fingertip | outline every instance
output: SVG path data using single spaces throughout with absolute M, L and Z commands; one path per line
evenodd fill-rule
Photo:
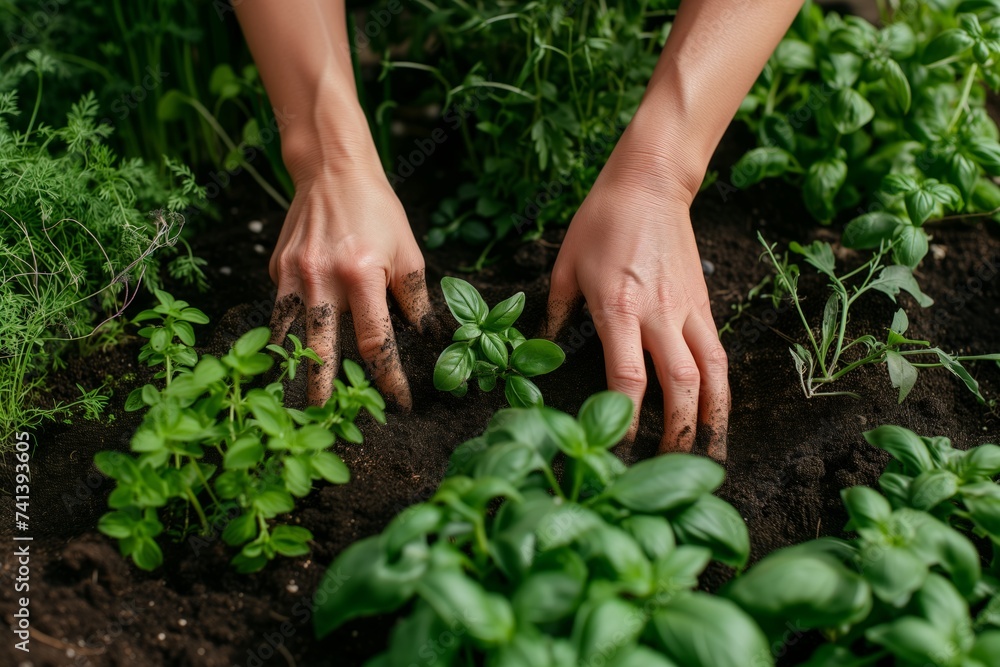
M 401 412 L 406 413 L 412 411 L 412 393 L 407 379 L 401 368 L 397 368 L 390 372 L 374 376 L 377 388 L 387 402 Z
M 690 453 L 693 449 L 696 437 L 696 433 L 692 425 L 686 423 L 678 429 L 676 425 L 676 414 L 665 424 L 664 433 L 660 445 L 660 453 Z

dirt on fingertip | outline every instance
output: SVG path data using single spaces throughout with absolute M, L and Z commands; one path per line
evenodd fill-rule
M 88 358 L 74 359 L 52 378 L 52 396 L 73 396 L 76 383 L 95 388 L 110 376 L 114 393 L 103 423 L 48 424 L 33 435 L 31 603 L 33 638 L 30 657 L 14 649 L 12 640 L 0 643 L 0 664 L 124 666 L 359 665 L 385 647 L 394 618 L 380 617 L 351 622 L 325 639 L 313 638 L 310 602 L 325 568 L 349 543 L 377 533 L 404 508 L 427 498 L 440 482 L 454 447 L 481 432 L 494 412 L 506 405 L 501 390 L 485 394 L 474 388 L 462 399 L 433 389 L 433 367 L 453 328 L 421 334 L 393 305 L 391 315 L 399 356 L 411 387 L 413 406 L 409 413 L 391 412 L 387 424 L 361 419 L 364 444 L 335 444 L 353 474 L 346 486 L 321 485 L 299 504 L 292 520 L 316 536 L 310 556 L 275 561 L 258 575 L 237 575 L 228 564 L 234 553 L 218 540 L 164 544 L 164 566 L 151 574 L 139 571 L 95 527 L 112 486 L 91 464 L 96 451 L 126 449 L 139 417 L 122 409 L 130 388 L 150 380 L 150 372 L 136 362 L 138 339 Z M 761 302 L 751 305 L 721 339 L 729 356 L 732 409 L 726 433 L 699 427 L 696 452 L 726 439 L 727 478 L 720 495 L 734 505 L 749 525 L 754 560 L 780 547 L 823 535 L 842 535 L 846 519 L 838 492 L 849 485 L 875 485 L 887 456 L 864 442 L 861 433 L 881 424 L 896 423 L 927 435 L 946 435 L 962 448 L 1000 439 L 999 420 L 946 371 L 923 369 L 911 395 L 900 405 L 884 368 L 864 368 L 843 379 L 843 387 L 863 397 L 804 398 L 789 350 L 789 339 L 802 339 L 796 313 Z M 924 310 L 903 294 L 898 305 L 880 293 L 860 299 L 852 311 L 850 331 L 883 332 L 900 304 L 908 310 L 911 334 L 959 353 L 1000 352 L 1000 226 L 990 221 L 944 224 L 933 229 L 935 251 L 923 262 L 917 279 L 936 304 Z M 715 185 L 700 194 L 691 210 L 701 256 L 715 267 L 707 281 L 717 326 L 728 321 L 751 287 L 766 275 L 755 233 L 784 246 L 789 240 L 836 239 L 836 232 L 812 226 L 798 191 L 770 180 L 744 193 Z M 202 351 L 220 354 L 245 330 L 268 323 L 275 295 L 259 245 L 273 248 L 283 217 L 247 186 L 218 223 L 203 227 L 190 239 L 197 255 L 206 258 L 213 291 L 202 294 L 174 283 L 166 287 L 211 315 L 212 323 L 195 329 Z M 545 314 L 549 276 L 564 229 L 549 229 L 541 240 L 523 245 L 477 274 L 456 270 L 474 263 L 480 249 L 455 246 L 425 251 L 432 317 L 453 327 L 438 284 L 443 275 L 457 275 L 475 284 L 490 304 L 524 290 L 527 304 L 517 327 L 525 333 L 540 331 Z M 572 317 L 557 339 L 568 355 L 562 368 L 537 380 L 548 405 L 575 414 L 587 396 L 606 387 L 604 357 L 593 323 L 580 312 Z M 399 192 L 421 243 L 432 211 L 454 181 L 451 163 L 443 159 L 409 180 Z M 652 368 L 636 440 L 614 450 L 628 464 L 656 455 L 663 431 L 663 396 Z M 827 297 L 825 285 L 805 266 L 801 280 L 806 315 L 818 321 Z M 17 605 L 12 560 L 5 557 L 0 568 L 0 617 L 9 623 Z M 736 130 L 725 138 L 712 165 L 724 175 L 749 142 Z M 1000 398 L 1000 367 L 988 362 L 970 367 L 987 399 Z M 349 316 L 339 337 L 343 357 L 359 361 Z M 714 591 L 733 573 L 725 567 L 711 566 L 701 585 Z M 793 665 L 816 641 L 809 635 L 797 638 L 783 661 Z M 305 373 L 286 389 L 291 404 L 305 404 Z M 838 248 L 841 265 L 860 262 L 863 256 Z M 0 514 L 13 516 L 12 496 L 0 496 Z M 263 220 L 262 232 L 248 233 L 247 220 Z M 301 318 L 290 329 L 305 340 Z M 9 544 L 9 526 L 3 524 L 0 535 Z

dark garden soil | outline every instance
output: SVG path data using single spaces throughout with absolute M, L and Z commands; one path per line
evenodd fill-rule
M 0 665 L 59 665 L 358 665 L 385 645 L 392 619 L 380 618 L 357 621 L 319 642 L 311 634 L 309 605 L 324 569 L 348 544 L 380 531 L 399 510 L 430 495 L 442 476 L 451 450 L 480 431 L 503 402 L 502 391 L 485 395 L 475 390 L 462 400 L 433 390 L 430 371 L 445 341 L 424 338 L 393 315 L 403 362 L 413 387 L 413 413 L 391 414 L 387 425 L 363 423 L 364 445 L 335 445 L 354 475 L 347 486 L 322 486 L 301 503 L 294 520 L 311 529 L 316 539 L 311 557 L 275 561 L 262 573 L 248 577 L 233 573 L 226 562 L 233 555 L 217 538 L 165 545 L 165 565 L 153 574 L 141 572 L 120 557 L 114 543 L 94 529 L 112 486 L 92 466 L 93 455 L 102 449 L 126 449 L 136 420 L 121 408 L 129 390 L 149 375 L 136 364 L 137 341 L 73 362 L 53 379 L 53 394 L 71 396 L 76 381 L 92 387 L 108 377 L 115 394 L 106 415 L 114 422 L 48 426 L 33 435 L 37 447 L 32 464 L 30 598 L 33 635 L 30 655 L 14 650 L 10 634 L 0 644 Z M 779 547 L 821 535 L 840 535 L 845 521 L 838 492 L 844 486 L 875 483 L 886 457 L 863 441 L 861 433 L 882 423 L 898 423 L 923 434 L 946 434 L 962 447 L 1000 439 L 1000 421 L 977 403 L 958 380 L 944 371 L 925 371 L 907 401 L 899 406 L 883 368 L 863 370 L 843 384 L 865 398 L 803 398 L 785 336 L 802 337 L 794 313 L 759 303 L 751 307 L 723 338 L 730 355 L 733 405 L 729 435 L 728 478 L 721 495 L 737 507 L 749 524 L 755 559 Z M 935 253 L 924 262 L 918 279 L 937 304 L 924 311 L 904 295 L 913 334 L 962 353 L 1000 351 L 1000 226 L 988 222 L 935 227 Z M 213 291 L 200 295 L 173 288 L 213 317 L 199 335 L 207 351 L 219 352 L 246 329 L 267 323 L 273 296 L 266 263 L 283 218 L 255 195 L 220 206 L 223 220 L 203 226 L 193 238 L 197 252 L 208 260 Z M 743 194 L 715 185 L 699 196 L 692 213 L 702 256 L 715 268 L 707 280 L 719 326 L 731 316 L 731 306 L 766 274 L 754 235 L 759 228 L 771 240 L 783 242 L 810 236 L 834 239 L 836 234 L 813 227 L 794 189 L 770 183 Z M 528 293 L 522 331 L 538 328 L 561 230 L 551 230 L 543 241 L 527 244 L 481 274 L 466 275 L 492 303 L 520 289 Z M 581 315 L 561 341 L 571 348 L 564 366 L 539 382 L 548 404 L 574 414 L 587 395 L 604 388 L 604 359 L 599 341 Z M 428 165 L 400 193 L 419 235 L 435 202 L 425 194 L 453 181 L 452 172 Z M 628 462 L 650 456 L 656 449 L 663 416 L 660 390 L 652 378 L 637 442 L 618 451 Z M 448 249 L 427 252 L 428 275 L 439 316 L 447 315 L 437 284 L 441 276 L 475 257 L 471 251 Z M 15 607 L 14 566 L 7 518 L 2 521 L 3 567 L 0 571 L 0 618 L 10 624 Z M 855 331 L 883 332 L 896 306 L 879 293 L 860 305 L 851 323 Z M 983 363 L 972 370 L 988 397 L 1000 397 L 1000 368 Z M 805 277 L 806 307 L 814 316 L 826 299 L 821 281 Z M 745 143 L 728 136 L 715 159 L 724 175 Z M 10 481 L 3 480 L 0 516 L 13 517 Z M 703 584 L 716 589 L 730 573 L 711 568 Z M 812 643 L 812 638 L 791 637 L 793 653 Z M 259 234 L 247 228 L 254 219 L 264 222 Z M 840 256 L 847 265 L 858 259 L 846 250 Z

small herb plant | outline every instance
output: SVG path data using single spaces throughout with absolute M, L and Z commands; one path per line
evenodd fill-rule
M 98 122 L 100 110 L 93 92 L 80 96 L 63 119 L 49 116 L 43 103 L 58 71 L 57 63 L 39 50 L 29 50 L 23 60 L 11 57 L 0 75 L 0 329 L 0 454 L 10 446 L 13 432 L 32 428 L 45 419 L 66 418 L 80 410 L 86 413 L 99 412 L 104 399 L 90 390 L 71 404 L 54 404 L 45 397 L 46 374 L 71 348 L 71 343 L 91 336 L 97 328 L 120 315 L 144 282 L 157 285 L 162 258 L 187 244 L 181 236 L 184 219 L 179 211 L 202 199 L 203 192 L 186 166 L 166 160 L 166 178 L 140 159 L 120 159 L 109 147 L 112 127 Z M 175 277 L 197 283 L 205 279 L 189 247 L 170 263 L 168 269 Z M 22 103 L 21 91 L 28 91 L 28 105 Z
M 775 251 L 776 245 L 768 244 L 758 232 L 758 237 L 773 268 L 775 291 L 771 299 L 790 298 L 809 339 L 808 347 L 797 343 L 790 349 L 806 397 L 845 395 L 859 397 L 854 393 L 842 390 L 828 391 L 828 387 L 861 366 L 885 363 L 893 386 L 899 390 L 899 403 L 904 400 L 915 384 L 919 368 L 944 368 L 960 378 L 981 404 L 985 402 L 977 382 L 961 363 L 971 361 L 1000 361 L 1000 354 L 970 355 L 951 355 L 925 341 L 905 338 L 909 319 L 901 307 L 895 314 L 884 342 L 867 333 L 851 341 L 846 335 L 850 309 L 860 296 L 874 290 L 886 294 L 893 300 L 902 291 L 908 292 L 923 308 L 934 302 L 921 291 L 909 267 L 884 261 L 895 244 L 883 241 L 871 259 L 846 274 L 837 275 L 833 250 L 827 242 L 815 241 L 806 247 L 794 242 L 788 246 L 791 251 L 804 257 L 805 261 L 827 278 L 832 292 L 825 305 L 818 337 L 802 309 L 798 290 L 799 266 L 789 263 L 787 255 L 779 259 Z
M 148 341 L 140 352 L 140 360 L 159 369 L 154 377 L 164 383 L 160 389 L 150 383 L 133 391 L 126 401 L 126 410 L 149 409 L 130 444 L 136 457 L 117 452 L 99 452 L 94 461 L 100 470 L 118 482 L 108 501 L 112 510 L 101 518 L 98 528 L 119 541 L 121 552 L 148 571 L 162 564 L 162 553 L 156 539 L 164 530 L 160 512 L 183 513 L 183 527 L 174 530 L 181 535 L 194 531 L 210 536 L 215 522 L 209 518 L 227 517 L 221 537 L 228 545 L 241 548 L 231 563 L 241 573 L 257 571 L 277 555 L 298 556 L 307 553 L 311 532 L 299 526 L 269 524 L 276 516 L 294 511 L 294 500 L 310 494 L 315 479 L 341 485 L 349 480 L 349 470 L 330 448 L 338 437 L 352 443 L 362 442 L 362 434 L 354 422 L 362 408 L 383 424 L 385 404 L 357 364 L 345 359 L 343 367 L 349 383 L 334 379 L 335 391 L 325 405 L 298 410 L 283 406 L 282 379 L 293 378 L 304 358 L 319 362 L 319 357 L 292 335 L 293 351 L 267 344 L 270 334 L 267 328 L 255 328 L 239 338 L 225 356 L 197 355 L 192 324 L 207 323 L 205 314 L 162 291 L 155 292 L 159 304 L 135 317 L 136 322 L 149 322 L 137 332 Z M 263 350 L 273 351 L 281 360 L 277 379 L 264 387 L 248 388 L 249 383 L 269 371 L 275 359 Z M 188 510 L 193 510 L 199 526 L 188 526 Z
M 953 448 L 945 437 L 921 437 L 898 426 L 883 426 L 864 434 L 870 443 L 889 452 L 895 459 L 878 481 L 884 495 L 865 487 L 848 488 L 841 493 L 850 519 L 847 528 L 858 535 L 849 541 L 826 538 L 776 551 L 730 583 L 723 592 L 756 619 L 779 644 L 790 626 L 800 631 L 821 629 L 828 642 L 802 664 L 808 667 L 858 666 L 884 663 L 965 667 L 992 667 L 1000 654 L 1000 561 L 996 558 L 1000 535 L 1000 486 L 993 480 L 1000 471 L 1000 447 L 988 443 L 964 452 Z M 993 547 L 988 571 L 983 571 L 983 559 L 968 534 Z
M 368 664 L 382 666 L 406 664 L 424 648 L 435 646 L 434 665 L 589 665 L 727 667 L 774 664 L 772 654 L 759 627 L 731 601 L 695 591 L 699 575 L 712 559 L 742 569 L 750 553 L 746 526 L 736 509 L 711 494 L 723 483 L 724 469 L 706 458 L 672 453 L 627 468 L 609 450 L 625 433 L 632 419 L 632 402 L 622 394 L 603 392 L 588 398 L 576 419 L 549 408 L 507 409 L 496 414 L 484 434 L 459 446 L 453 454 L 447 475 L 432 498 L 403 512 L 380 534 L 352 544 L 330 565 L 312 618 L 319 637 L 358 617 L 407 610 L 392 632 L 388 650 Z M 558 453 L 565 456 L 564 478 L 558 483 L 551 466 Z M 446 631 L 455 641 L 439 641 Z
M 565 354 L 559 346 L 545 339 L 527 339 L 513 326 L 524 308 L 525 294 L 520 292 L 502 301 L 490 309 L 478 291 L 466 281 L 446 276 L 441 284 L 449 309 L 460 325 L 453 335 L 454 342 L 441 353 L 435 365 L 433 379 L 436 389 L 462 397 L 468 392 L 468 380 L 474 378 L 482 391 L 491 391 L 496 387 L 498 380 L 504 383 L 504 392 L 509 404 L 514 407 L 526 407 L 543 404 L 543 398 L 539 389 L 529 378 L 552 372 L 564 362 Z
M 857 210 L 844 235 L 848 247 L 877 247 L 881 240 L 896 239 L 893 260 L 914 268 L 928 251 L 925 223 L 950 213 L 996 213 L 1000 208 L 1000 188 L 990 179 L 1000 175 L 1000 132 L 985 110 L 986 89 L 1000 86 L 1000 7 L 990 2 L 937 3 L 933 2 L 881 3 L 883 27 L 879 29 L 861 18 L 822 12 L 813 2 L 807 2 L 741 107 L 738 117 L 755 133 L 759 145 L 732 167 L 732 184 L 744 188 L 765 178 L 783 177 L 800 186 L 807 209 L 818 220 L 827 224 L 842 210 Z

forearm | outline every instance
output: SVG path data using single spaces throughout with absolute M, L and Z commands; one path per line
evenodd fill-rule
M 283 157 L 294 180 L 318 169 L 336 169 L 338 165 L 377 164 L 377 156 L 365 116 L 357 97 L 346 23 L 345 0 L 246 0 L 236 5 L 237 15 L 272 105 L 288 119 L 280 129 Z
M 684 0 L 641 104 L 631 125 L 647 147 L 637 161 L 640 166 L 668 170 L 691 200 L 697 192 L 712 154 L 743 99 L 801 6 L 803 0 Z

